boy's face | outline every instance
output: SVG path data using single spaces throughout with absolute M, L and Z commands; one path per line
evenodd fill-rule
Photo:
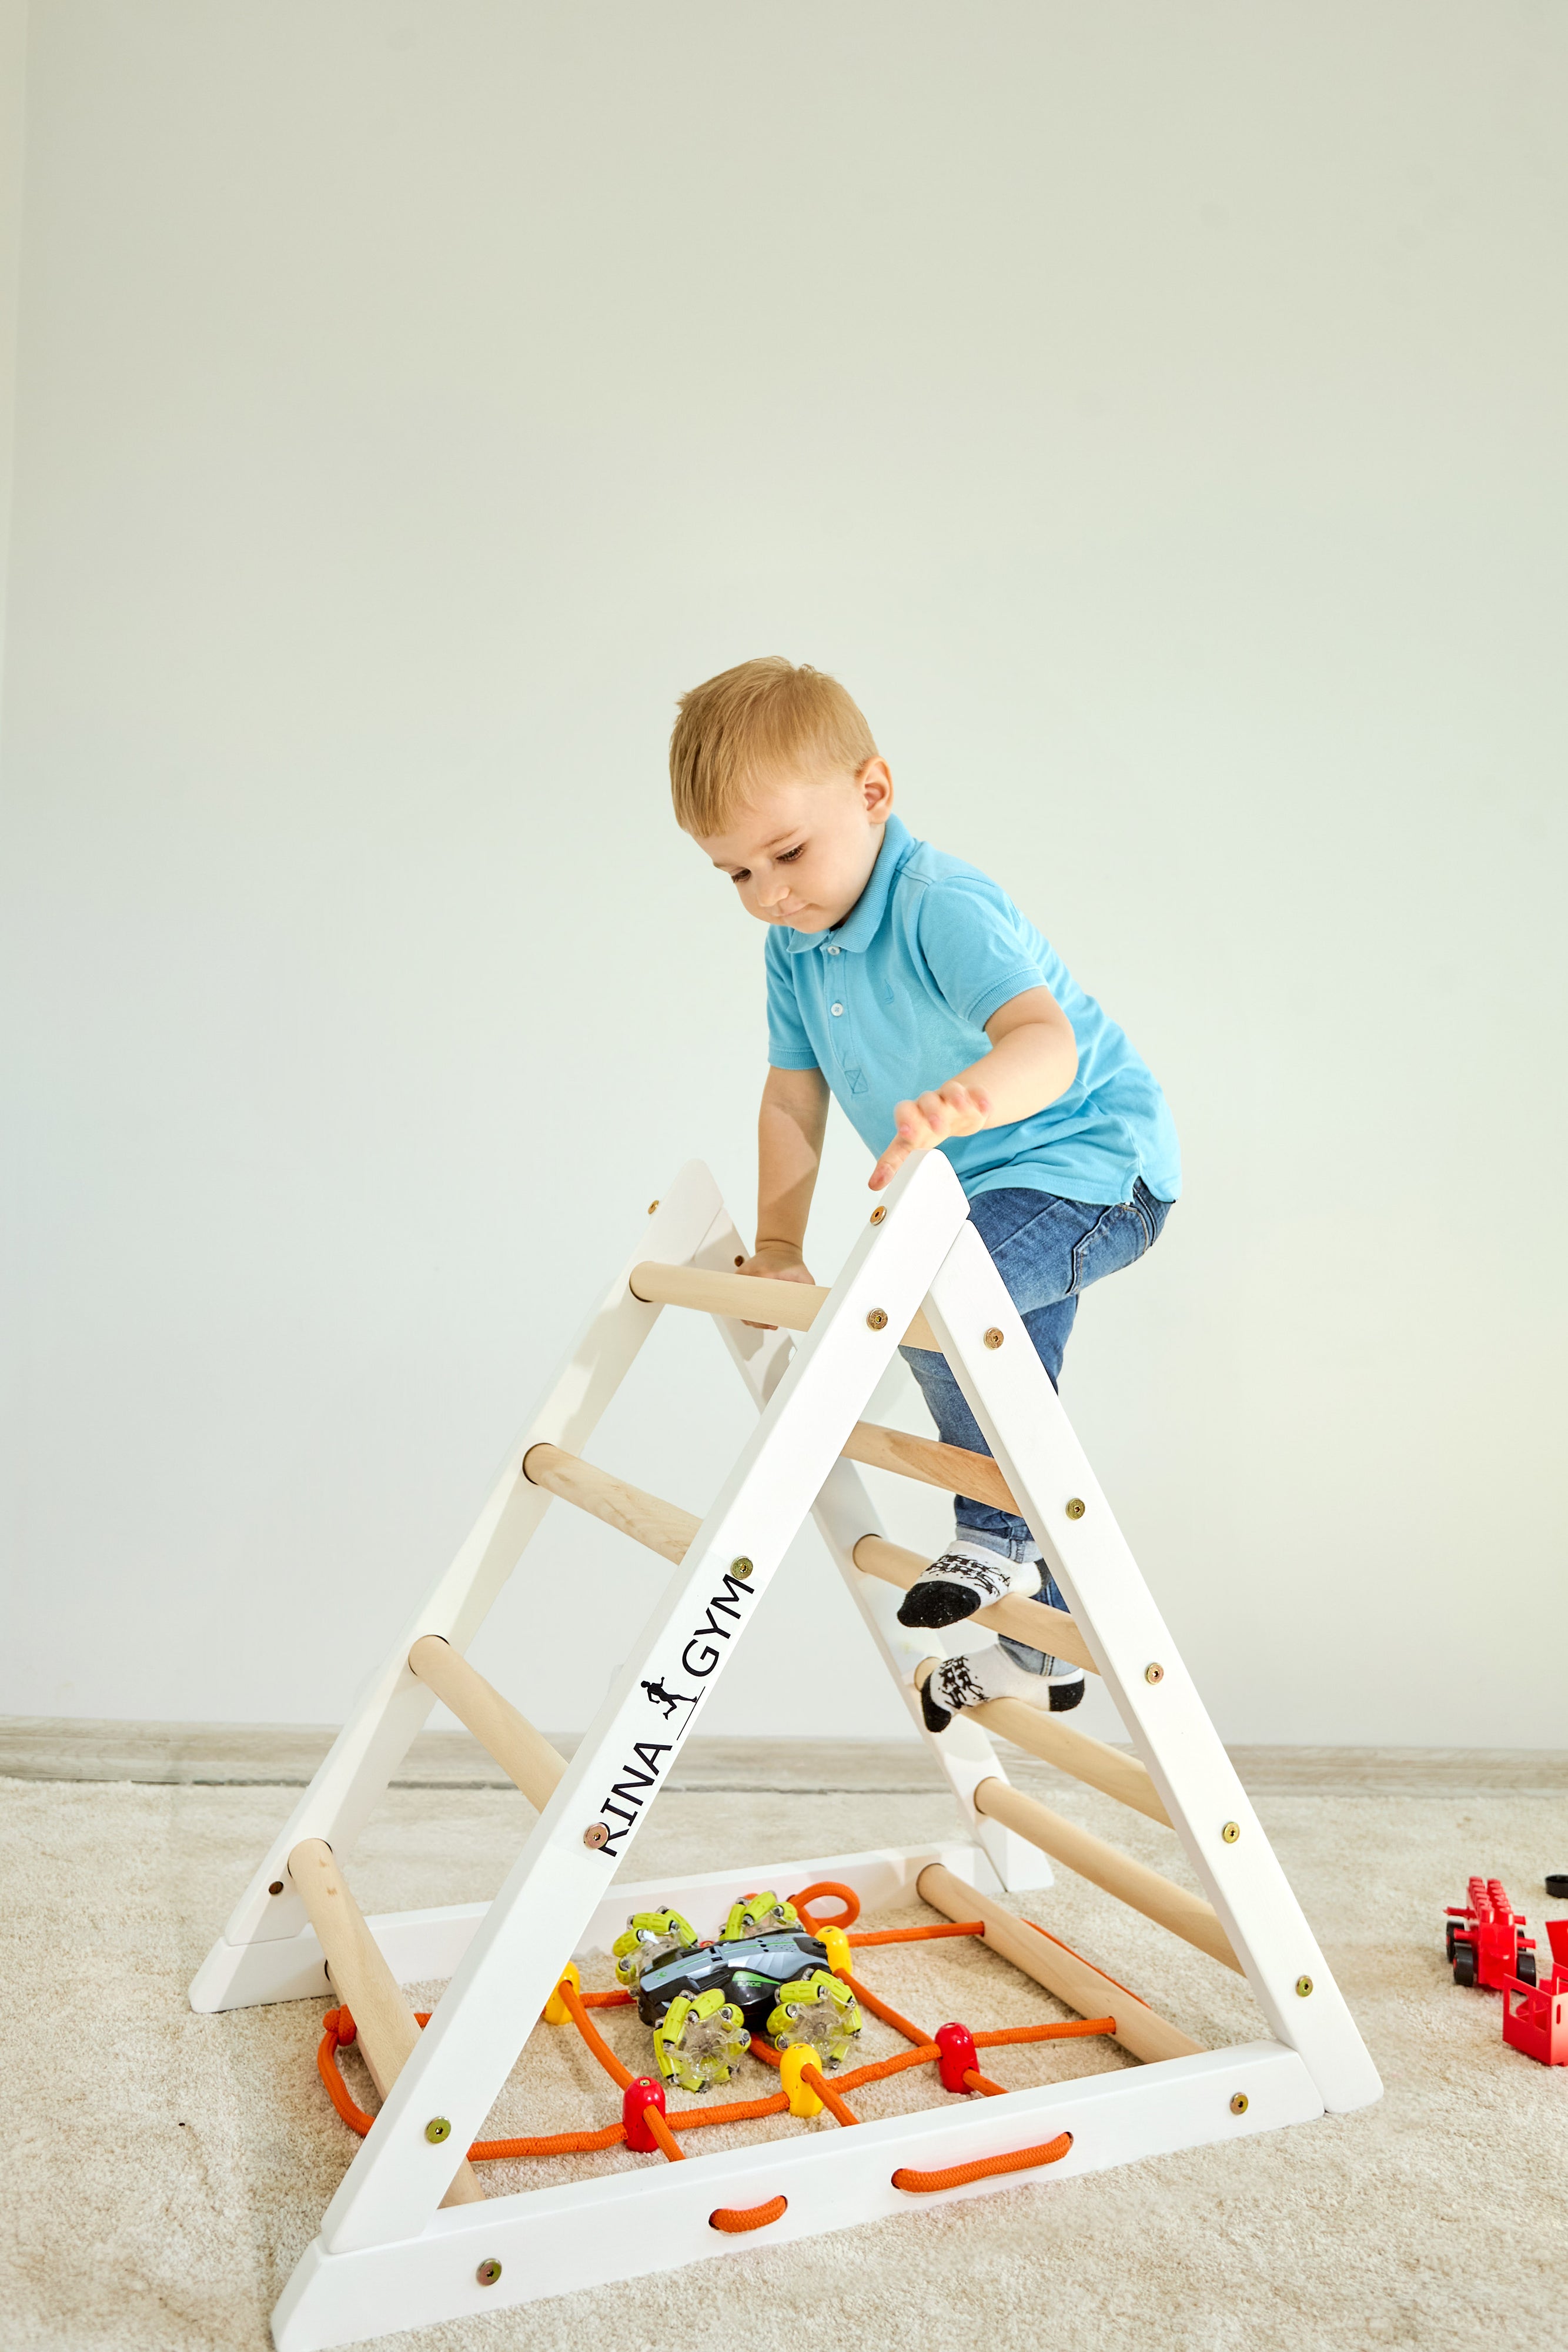
M 878 757 L 856 772 L 840 771 L 819 776 L 783 775 L 759 785 L 722 833 L 698 838 L 698 844 L 718 868 L 730 876 L 748 912 L 764 921 L 814 934 L 833 928 L 851 912 L 871 877 L 893 801 L 892 779 L 885 763 Z

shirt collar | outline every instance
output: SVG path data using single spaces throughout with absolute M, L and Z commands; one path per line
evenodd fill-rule
M 882 924 L 896 874 L 917 844 L 897 815 L 888 816 L 883 840 L 873 868 L 859 899 L 840 926 L 824 932 L 809 934 L 789 930 L 789 952 L 793 955 L 833 946 L 846 952 L 863 952 Z

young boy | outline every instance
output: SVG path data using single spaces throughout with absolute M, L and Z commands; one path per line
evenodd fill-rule
M 975 868 L 914 838 L 893 812 L 893 781 L 862 713 L 837 680 L 776 656 L 747 662 L 683 697 L 669 753 L 675 817 L 769 929 L 765 948 L 770 1059 L 759 1116 L 758 1237 L 746 1274 L 810 1283 L 802 1251 L 831 1092 L 877 1160 L 868 1183 L 878 1192 L 914 1150 L 944 1149 L 970 1201 L 972 1214 L 1054 1386 L 1082 1289 L 1139 1258 L 1157 1238 L 1181 1186 L 1176 1129 L 1158 1085 L 1129 1043 L 1002 890 Z M 954 1542 L 915 1581 L 898 1612 L 907 1625 L 944 1627 L 1010 1591 L 1066 1606 L 1021 1517 L 958 1496 Z M 927 1727 L 941 1731 L 955 1710 L 1005 1695 L 1059 1711 L 1079 1704 L 1083 1672 L 1007 1638 L 936 1669 L 921 1693 Z M 989 1450 L 942 1354 L 903 1349 L 944 1442 L 984 1454 Z

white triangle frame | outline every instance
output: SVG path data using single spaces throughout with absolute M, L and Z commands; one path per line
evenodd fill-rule
M 1356 2107 L 1381 2095 L 1373 2063 L 983 1243 L 947 1160 L 930 1153 L 903 1171 L 805 1335 L 765 1334 L 715 1317 L 761 1410 L 759 1421 L 494 1903 L 390 1916 L 366 1923 L 399 1982 L 450 1976 L 447 1991 L 392 2087 L 273 2315 L 278 2352 L 309 2352 L 1018 2184 L 1007 2174 L 915 2200 L 891 2183 L 900 2164 L 952 2168 L 1072 2131 L 1073 2146 L 1053 2172 L 1078 2172 Z M 960 1716 L 932 1747 L 961 1807 L 970 1843 L 748 1868 L 637 1888 L 608 1882 L 809 1509 L 918 1723 L 913 1669 L 941 1643 L 897 1625 L 897 1592 L 853 1567 L 852 1549 L 879 1522 L 842 1446 L 921 1306 L 1037 1538 L 1275 2038 L 833 2131 L 471 2203 L 440 2205 L 570 1957 L 603 1948 L 632 1906 L 671 1898 L 707 1934 L 746 1888 L 831 1875 L 854 1885 L 867 1906 L 911 1902 L 920 1869 L 938 1860 L 981 1895 L 1051 1883 L 1036 1848 L 974 1808 L 977 1786 L 1007 1778 L 981 1726 Z M 304 1839 L 323 1839 L 341 1863 L 434 1702 L 406 1660 L 422 1634 L 465 1650 L 551 1500 L 521 1469 L 536 1444 L 580 1452 L 661 1312 L 630 1290 L 632 1266 L 648 1261 L 730 1274 L 743 1245 L 706 1168 L 691 1162 L 653 1215 L 635 1256 L 608 1291 L 502 1474 L 475 1529 L 375 1676 L 192 1985 L 192 2006 L 205 2011 L 322 1993 L 323 1954 L 288 1878 L 288 1856 Z M 761 2238 L 725 2236 L 708 2223 L 716 2206 L 762 2203 L 783 2192 L 789 2208 Z M 643 1690 L 648 1680 L 700 1688 L 677 1728 Z M 432 2115 L 451 2119 L 444 2145 L 425 2137 Z M 611 1827 L 608 1848 L 584 1843 L 584 1826 Z

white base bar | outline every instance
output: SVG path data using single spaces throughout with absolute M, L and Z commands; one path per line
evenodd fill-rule
M 649 2158 L 646 2168 L 439 2210 L 416 2239 L 332 2254 L 319 2237 L 302 2258 L 273 2315 L 277 2352 L 315 2352 L 445 2319 L 476 2315 L 932 2207 L 1316 2119 L 1324 2109 L 1302 2060 L 1280 2043 L 1268 2041 L 961 2104 L 841 2130 L 800 2127 L 778 2141 L 673 2165 Z M 891 2185 L 895 2168 L 940 2169 L 1048 2141 L 1065 2129 L 1075 2137 L 1066 2158 L 1040 2170 L 1002 2174 L 934 2195 L 907 2194 Z M 730 2236 L 709 2226 L 714 2208 L 757 2205 L 783 2193 L 789 2202 L 780 2220 L 755 2232 Z M 481 2286 L 479 2265 L 499 2262 L 499 2281 Z M 1249 2100 L 1241 2116 L 1229 2110 L 1238 2091 Z
M 1002 1891 L 982 1851 L 966 1843 L 916 1848 L 889 1849 L 611 1885 L 570 1957 L 606 1953 L 632 1912 L 674 1904 L 706 1940 L 716 1937 L 735 1900 L 767 1887 L 786 1896 L 822 1879 L 851 1885 L 867 1912 L 915 1905 L 919 1873 L 938 1862 L 987 1895 Z M 192 2007 L 203 2012 L 328 1995 L 324 1957 L 313 1930 L 308 1927 L 290 1938 L 243 1946 L 218 1945 L 208 1957 L 192 1988 Z M 483 1903 L 375 1916 L 366 1922 L 400 1985 L 447 1979 L 454 1973 L 490 1906 Z

